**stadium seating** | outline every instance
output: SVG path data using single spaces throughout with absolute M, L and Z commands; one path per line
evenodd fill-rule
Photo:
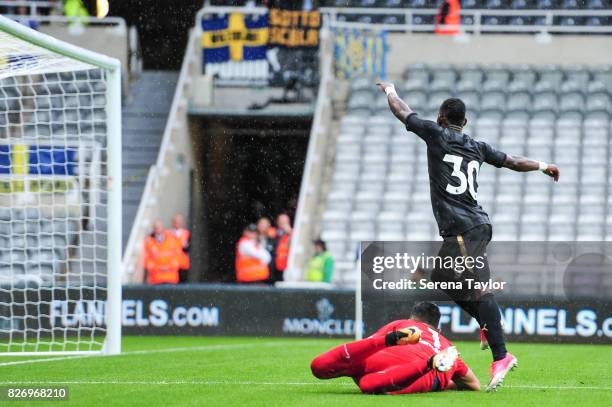
M 104 255 L 99 248 L 106 237 L 91 226 L 101 219 L 89 211 L 95 210 L 99 216 L 105 209 L 104 195 L 95 208 L 79 209 L 79 202 L 88 201 L 91 186 L 80 185 L 80 194 L 74 189 L 39 197 L 24 205 L 15 205 L 16 194 L 5 191 L 0 196 L 0 258 L 0 283 L 16 283 L 15 279 L 39 283 L 48 283 L 59 277 L 66 282 L 70 280 L 69 270 L 84 269 L 86 278 L 96 278 L 92 272 L 94 261 Z M 45 74 L 17 80 L 13 77 L 4 79 L 0 83 L 0 111 L 7 114 L 0 114 L 0 140 L 20 141 L 27 145 L 55 145 L 68 146 L 78 145 L 81 162 L 90 162 L 92 153 L 106 144 L 106 112 L 105 84 L 100 70 L 85 71 Z M 86 145 L 87 141 L 92 142 L 98 146 Z
M 70 249 L 76 246 L 77 232 L 79 228 L 78 220 L 68 215 L 62 219 L 56 216 L 52 221 L 49 214 L 41 213 L 40 208 L 34 207 L 27 207 L 23 209 L 1 207 L 0 212 L 0 238 L 3 244 L 0 250 L 0 280 L 4 281 L 5 276 L 22 274 L 26 280 L 28 276 L 35 276 L 42 279 L 38 282 L 51 281 L 55 273 L 65 273 Z
M 489 66 L 413 65 L 406 68 L 402 83 L 396 83 L 399 94 L 425 118 L 435 119 L 439 105 L 444 98 L 453 95 L 464 99 L 469 110 L 467 133 L 504 151 L 558 164 L 561 168 L 561 183 L 554 186 L 548 177 L 498 170 L 486 165 L 480 170 L 478 200 L 490 215 L 494 226 L 494 241 L 566 240 L 591 241 L 612 240 L 612 195 L 607 186 L 612 182 L 609 157 L 612 99 L 609 91 L 612 87 L 612 67 L 493 65 Z M 354 263 L 359 240 L 424 240 L 439 239 L 430 204 L 425 144 L 416 137 L 408 134 L 401 123 L 389 113 L 385 95 L 372 86 L 373 80 L 353 80 L 347 113 L 340 122 L 330 189 L 321 220 L 321 235 L 338 261 L 338 284 L 354 283 Z
M 339 13 L 336 18 L 340 21 L 369 23 L 430 25 L 434 23 L 434 14 L 417 13 L 423 10 L 434 10 L 438 8 L 441 2 L 440 0 L 323 0 L 319 3 L 321 7 L 348 8 L 377 8 L 398 9 L 398 14 Z M 584 1 L 570 0 L 512 0 L 508 1 L 494 0 L 465 0 L 461 2 L 463 10 L 469 11 L 476 10 L 526 11 L 533 10 L 541 11 L 550 10 L 588 10 L 599 11 L 612 9 L 612 3 L 608 0 L 588 0 Z M 538 15 L 505 15 L 488 15 L 483 17 L 482 23 L 488 25 L 547 25 L 546 16 Z M 608 26 L 612 20 L 610 16 L 586 15 L 575 15 L 573 16 L 559 16 L 554 18 L 553 23 L 562 26 Z M 462 24 L 471 25 L 475 23 L 474 16 L 467 14 L 462 16 Z M 405 11 L 415 11 L 411 21 L 406 21 Z M 227 2 L 212 0 L 210 5 L 226 6 Z M 246 1 L 234 1 L 232 5 L 245 5 Z M 262 1 L 256 1 L 256 5 L 262 5 Z
M 567 0 L 514 0 L 510 1 L 492 0 L 464 0 L 461 8 L 466 11 L 462 17 L 462 24 L 471 25 L 475 23 L 475 17 L 468 13 L 473 10 L 502 11 L 506 12 L 513 10 L 527 13 L 518 15 L 494 15 L 490 14 L 483 16 L 481 23 L 485 25 L 544 25 L 548 24 L 546 17 L 540 14 L 529 15 L 528 11 L 563 10 L 585 10 L 602 11 L 612 9 L 612 4 L 607 0 L 589 0 L 585 1 Z M 407 21 L 404 13 L 393 14 L 339 13 L 336 18 L 341 21 L 368 23 L 403 24 L 413 24 L 418 25 L 434 23 L 434 15 L 422 10 L 434 10 L 438 8 L 441 2 L 437 0 L 326 0 L 321 3 L 323 7 L 379 8 L 398 9 L 398 11 L 413 11 L 412 21 Z M 553 24 L 563 26 L 605 26 L 610 24 L 611 16 L 591 15 L 563 15 L 553 17 Z
M 509 1 L 493 0 L 465 0 L 461 2 L 463 9 L 485 9 L 516 10 L 552 10 L 556 9 L 567 10 L 583 9 L 592 10 L 596 10 L 609 9 L 611 6 L 609 0 L 588 0 L 584 1 L 572 0 L 513 0 Z M 436 9 L 440 4 L 441 0 L 324 0 L 321 2 L 323 7 L 364 7 L 395 8 Z

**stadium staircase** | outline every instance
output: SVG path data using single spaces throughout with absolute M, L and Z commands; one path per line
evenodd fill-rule
M 178 78 L 178 72 L 156 71 L 143 71 L 139 77 L 131 82 L 129 91 L 123 111 L 123 246 L 127 242 L 138 208 L 144 188 L 149 168 L 156 162 L 163 134 Z

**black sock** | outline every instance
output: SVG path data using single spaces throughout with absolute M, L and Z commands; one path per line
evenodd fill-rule
M 504 339 L 499 308 L 497 303 L 492 295 L 485 295 L 480 300 L 478 309 L 480 318 L 481 328 L 485 328 L 485 334 L 493 355 L 494 361 L 500 360 L 505 357 L 507 352 Z
M 436 355 L 431 356 L 428 360 L 427 365 L 428 369 L 434 369 L 433 363 L 434 359 L 434 356 Z

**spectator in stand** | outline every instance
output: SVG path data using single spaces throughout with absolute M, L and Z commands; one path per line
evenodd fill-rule
M 27 4 L 18 6 L 14 5 L 7 5 L 0 8 L 0 14 L 27 16 L 37 16 L 60 15 L 64 13 L 64 3 L 70 0 L 29 0 Z M 19 22 L 24 22 L 31 21 L 31 26 L 35 20 L 30 20 L 18 19 Z M 17 3 L 19 0 L 5 0 L 5 4 L 10 2 Z
M 236 281 L 239 283 L 268 283 L 270 278 L 269 266 L 271 259 L 271 255 L 266 249 L 260 241 L 257 227 L 255 224 L 251 224 L 243 230 L 243 234 L 236 246 L 236 258 L 235 262 L 236 274 Z
M 176 214 L 172 220 L 172 227 L 171 232 L 178 241 L 179 245 L 182 249 L 180 253 L 179 283 L 184 283 L 188 282 L 188 278 L 190 266 L 189 249 L 190 251 L 190 231 L 184 227 L 184 219 L 182 215 Z
M 36 16 L 42 16 L 49 15 L 54 9 L 58 7 L 57 5 L 45 6 L 38 5 L 36 1 L 31 1 L 26 5 L 13 6 L 9 5 L 0 8 L 0 14 L 7 15 L 11 15 L 14 20 L 33 29 L 38 29 L 40 23 Z M 18 1 L 13 0 L 14 4 Z
M 5 6 L 0 9 L 2 15 L 3 14 L 22 15 L 26 15 L 30 14 L 30 11 L 28 7 L 20 6 Z
M 274 240 L 276 237 L 276 228 L 273 227 L 269 218 L 265 217 L 261 217 L 256 224 L 258 235 L 259 240 L 262 245 L 272 254 L 274 250 Z
M 273 259 L 275 258 L 276 228 L 273 227 L 269 218 L 264 216 L 260 218 L 257 222 L 256 227 L 257 225 L 258 238 L 261 245 L 266 249 Z M 269 267 L 270 275 L 270 279 L 269 283 L 274 284 L 274 276 L 276 275 L 275 264 L 274 262 L 270 262 Z
M 331 283 L 333 277 L 334 261 L 332 255 L 327 250 L 325 241 L 319 239 L 319 240 L 314 241 L 314 248 L 315 252 L 308 263 L 306 277 L 307 280 L 313 282 L 320 282 Z
M 179 276 L 178 272 L 181 260 L 180 258 L 181 248 L 178 241 L 170 231 L 164 230 L 163 222 L 160 219 L 154 222 L 152 233 L 145 239 L 144 246 L 144 261 L 146 273 L 146 280 L 148 284 L 177 284 L 179 280 Z
M 277 216 L 276 226 L 277 225 L 276 233 L 275 256 L 275 263 L 273 281 L 283 281 L 284 277 L 284 272 L 287 267 L 287 263 L 290 249 L 290 241 L 292 232 L 291 219 L 286 213 L 282 213 Z
M 83 4 L 82 0 L 64 0 L 64 15 L 68 18 L 69 22 L 69 32 L 73 35 L 82 35 L 84 32 L 84 28 L 87 24 L 87 20 L 90 15 L 88 10 Z
M 73 18 L 89 17 L 89 13 L 87 9 L 81 0 L 64 0 L 64 13 L 66 17 L 75 17 Z
M 439 9 L 438 13 L 435 17 L 435 33 L 439 35 L 454 35 L 459 34 L 461 22 L 460 11 L 461 7 L 460 0 L 444 0 Z

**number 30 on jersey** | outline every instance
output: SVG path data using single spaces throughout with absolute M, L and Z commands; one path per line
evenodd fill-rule
M 450 154 L 446 154 L 443 158 L 443 161 L 448 162 L 453 164 L 453 173 L 450 175 L 459 179 L 459 184 L 458 186 L 447 184 L 446 191 L 454 195 L 459 195 L 464 193 L 469 187 L 469 192 L 473 199 L 477 201 L 477 192 L 475 186 L 475 182 L 477 179 L 479 173 L 480 165 L 478 161 L 474 160 L 469 162 L 467 166 L 467 175 L 461 171 L 461 165 L 464 157 Z

